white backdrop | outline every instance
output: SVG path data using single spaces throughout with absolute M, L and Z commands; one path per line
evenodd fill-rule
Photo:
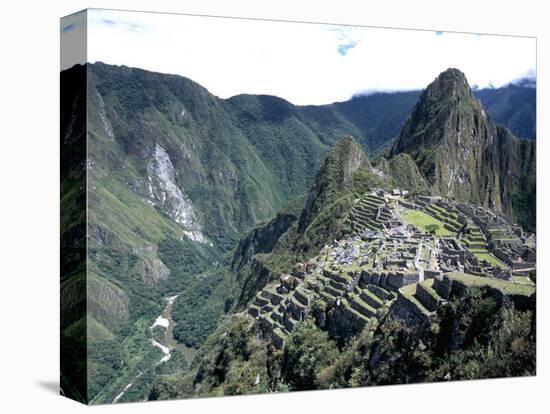
M 548 26 L 544 18 L 547 14 L 541 1 L 436 1 L 306 1 L 187 0 L 179 2 L 164 0 L 59 0 L 55 2 L 19 0 L 4 3 L 1 15 L 0 106 L 1 122 L 0 185 L 0 318 L 2 333 L 0 344 L 0 411 L 5 412 L 47 412 L 64 413 L 81 412 L 85 407 L 57 395 L 59 357 L 58 352 L 58 292 L 59 166 L 58 141 L 59 17 L 87 7 L 132 9 L 383 26 L 538 36 L 538 42 L 538 233 L 538 297 L 538 374 L 537 378 L 489 380 L 457 383 L 383 387 L 335 391 L 295 393 L 271 396 L 236 397 L 199 400 L 130 404 L 95 408 L 94 412 L 140 413 L 145 412 L 254 412 L 260 414 L 290 412 L 338 412 L 356 410 L 367 412 L 444 412 L 448 413 L 481 412 L 540 412 L 550 385 L 548 333 L 548 316 L 550 297 L 545 272 L 548 263 L 542 249 L 547 246 L 548 220 L 543 214 L 549 206 L 545 180 L 548 176 L 543 160 L 548 158 L 546 145 L 542 144 L 543 110 L 549 107 L 547 94 L 542 102 L 548 70 Z

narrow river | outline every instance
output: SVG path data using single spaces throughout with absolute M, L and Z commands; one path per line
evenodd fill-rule
M 169 361 L 172 355 L 171 352 L 174 348 L 183 354 L 189 366 L 196 355 L 197 350 L 193 348 L 190 348 L 179 342 L 173 337 L 173 331 L 175 324 L 174 320 L 172 318 L 172 310 L 175 300 L 180 295 L 166 296 L 165 298 L 166 305 L 163 311 L 149 328 L 151 335 L 150 341 L 152 346 L 159 348 L 163 354 L 162 358 L 151 367 L 152 368 Z M 122 390 L 112 401 L 114 403 L 118 402 L 132 386 L 136 380 L 140 378 L 143 374 L 143 372 L 139 372 Z M 159 327 L 164 328 L 164 343 L 161 343 L 155 339 L 152 335 L 154 328 Z
M 159 326 L 165 328 L 164 345 L 152 338 L 151 341 L 153 345 L 159 348 L 163 352 L 164 356 L 157 364 L 158 365 L 169 360 L 171 356 L 170 350 L 175 349 L 182 353 L 189 364 L 190 364 L 196 355 L 197 351 L 196 349 L 190 348 L 179 342 L 173 337 L 173 331 L 175 324 L 172 318 L 172 311 L 173 305 L 178 295 L 170 296 L 165 298 L 167 304 L 161 315 L 160 314 L 150 328 L 151 333 L 156 326 Z

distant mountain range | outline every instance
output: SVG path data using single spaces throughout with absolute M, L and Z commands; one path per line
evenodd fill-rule
M 536 139 L 536 84 L 531 78 L 526 78 L 521 80 L 499 88 L 493 88 L 474 90 L 474 94 L 481 102 L 490 116 L 496 124 L 509 128 L 512 133 L 519 137 L 531 139 Z

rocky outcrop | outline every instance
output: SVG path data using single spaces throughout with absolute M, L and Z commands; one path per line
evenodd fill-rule
M 104 226 L 96 224 L 88 224 L 88 234 L 89 238 L 99 246 L 107 246 L 111 248 L 117 249 L 121 249 L 125 247 L 123 243 L 117 235 Z
M 148 196 L 151 203 L 161 209 L 174 221 L 182 227 L 184 236 L 191 240 L 203 243 L 207 241 L 201 230 L 200 224 L 198 223 L 195 211 L 192 203 L 188 196 L 179 188 L 176 182 L 174 167 L 170 158 L 166 150 L 157 143 L 154 148 L 152 157 L 148 166 Z
M 87 282 L 88 312 L 99 322 L 111 329 L 116 329 L 124 321 L 129 317 L 129 300 L 127 294 L 121 289 L 101 277 L 89 274 Z
M 276 277 L 270 270 L 270 269 L 257 259 L 253 259 L 250 265 L 250 269 L 244 276 L 244 280 L 239 282 L 242 287 L 238 301 L 238 306 L 244 306 L 263 288 L 272 280 Z
M 145 258 L 140 260 L 139 269 L 143 281 L 147 284 L 151 285 L 155 285 L 161 281 L 167 279 L 170 274 L 170 270 L 166 267 L 162 261 L 156 258 L 150 259 Z

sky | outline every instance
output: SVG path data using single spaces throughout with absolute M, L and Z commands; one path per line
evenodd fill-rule
M 535 77 L 537 41 L 533 38 L 365 27 L 194 16 L 90 9 L 87 14 L 73 15 L 61 21 L 61 45 L 75 45 L 88 27 L 87 58 L 78 53 L 62 53 L 61 68 L 65 69 L 77 63 L 102 61 L 106 63 L 141 68 L 157 72 L 182 75 L 197 82 L 219 97 L 226 98 L 243 93 L 276 95 L 298 105 L 323 104 L 346 100 L 355 95 L 383 91 L 396 91 L 422 89 L 435 79 L 439 73 L 452 66 L 463 71 L 472 87 L 498 87 L 524 77 Z

